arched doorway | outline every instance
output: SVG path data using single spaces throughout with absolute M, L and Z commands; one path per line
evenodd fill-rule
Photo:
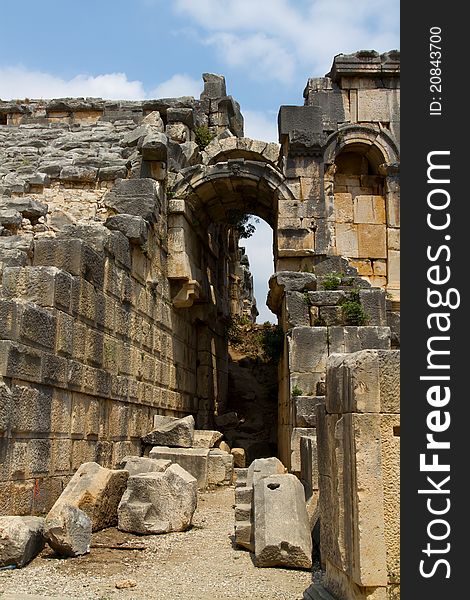
M 197 323 L 197 419 L 199 427 L 214 427 L 224 431 L 231 444 L 248 448 L 244 442 L 254 438 L 262 442 L 248 457 L 250 461 L 262 455 L 267 456 L 275 454 L 276 441 L 277 391 L 277 368 L 271 364 L 269 375 L 260 373 L 267 369 L 242 356 L 230 357 L 228 330 L 240 305 L 240 275 L 233 271 L 239 249 L 237 226 L 245 215 L 255 215 L 268 223 L 273 231 L 273 242 L 263 250 L 272 257 L 273 271 L 277 260 L 277 232 L 279 204 L 293 199 L 280 171 L 257 151 L 252 160 L 239 156 L 240 149 L 235 149 L 238 158 L 231 158 L 224 153 L 225 161 L 193 167 L 183 171 L 182 176 L 170 191 L 168 232 L 169 248 L 169 277 L 174 307 L 188 309 L 192 320 Z M 225 421 L 216 417 L 237 412 Z M 259 390 L 259 396 L 251 394 L 247 386 Z M 261 393 L 266 387 L 271 387 L 267 397 Z M 273 273 L 270 269 L 266 274 L 266 280 Z M 264 412 L 257 410 L 264 405 Z

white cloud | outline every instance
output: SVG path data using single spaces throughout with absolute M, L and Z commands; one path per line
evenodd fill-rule
M 205 43 L 209 45 L 215 45 L 217 49 L 224 57 L 227 64 L 233 67 L 240 67 L 249 71 L 252 76 L 259 80 L 268 79 L 277 79 L 282 82 L 291 82 L 295 67 L 294 58 L 279 42 L 263 33 L 259 33 L 243 37 L 231 33 L 219 32 L 206 38 Z
M 0 98 L 6 99 L 17 98 L 50 98 L 73 97 L 101 97 L 109 99 L 140 99 L 145 98 L 145 92 L 141 81 L 129 81 L 124 73 L 114 73 L 95 76 L 79 75 L 69 80 L 64 80 L 49 73 L 38 71 L 30 71 L 23 67 L 0 67 Z
M 311 76 L 321 76 L 329 70 L 334 54 L 347 53 L 362 49 L 374 49 L 380 52 L 397 48 L 399 44 L 399 0 L 305 0 L 301 1 L 285 0 L 187 0 L 175 0 L 174 5 L 180 15 L 192 19 L 201 31 L 208 32 L 203 43 L 216 43 L 221 52 L 221 56 L 227 64 L 246 69 L 252 74 L 255 68 L 258 77 L 274 79 L 290 78 L 295 66 L 304 73 L 307 68 Z
M 244 130 L 245 136 L 254 139 L 270 142 L 278 142 L 277 118 L 274 114 L 260 111 L 242 110 L 244 118 Z
M 175 74 L 169 79 L 156 86 L 150 93 L 149 96 L 153 98 L 165 98 L 185 96 L 191 96 L 198 98 L 203 88 L 202 79 L 198 80 L 184 74 Z
M 202 88 L 202 83 L 184 74 L 176 74 L 167 80 L 161 83 L 149 92 L 145 91 L 142 81 L 130 81 L 125 73 L 113 73 L 94 76 L 80 74 L 69 80 L 62 79 L 49 73 L 29 70 L 23 67 L 0 67 L 0 99 L 31 98 L 96 97 L 113 100 L 137 100 L 149 98 L 177 97 L 186 95 L 198 97 Z

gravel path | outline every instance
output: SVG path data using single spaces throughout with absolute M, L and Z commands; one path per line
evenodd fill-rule
M 233 546 L 234 505 L 234 489 L 230 487 L 200 494 L 192 529 L 186 532 L 152 536 L 136 536 L 120 532 L 113 528 L 94 534 L 92 543 L 102 547 L 92 547 L 90 555 L 66 560 L 56 558 L 48 547 L 24 569 L 0 571 L 0 600 L 30 600 L 50 597 L 56 600 L 74 599 L 89 600 L 300 600 L 304 591 L 312 581 L 311 572 L 282 569 L 258 569 L 253 564 L 251 554 Z M 129 550 L 102 548 L 110 545 L 129 545 L 145 548 L 142 550 Z M 117 585 L 127 585 L 133 586 L 118 590 Z

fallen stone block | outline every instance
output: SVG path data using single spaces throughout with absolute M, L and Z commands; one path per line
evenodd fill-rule
M 208 461 L 208 477 L 207 481 L 209 485 L 227 485 L 231 484 L 233 477 L 233 456 L 229 453 L 222 450 L 213 448 L 209 450 Z
M 102 467 L 96 463 L 90 462 L 81 465 L 49 512 L 48 518 L 59 512 L 64 505 L 74 506 L 86 513 L 91 520 L 93 531 L 117 525 L 117 508 L 125 490 L 129 474 L 128 470 L 113 470 Z
M 224 441 L 221 441 L 218 447 L 219 449 L 224 451 L 226 452 L 230 452 L 230 447 L 228 443 Z
M 63 556 L 73 557 L 89 553 L 92 533 L 92 522 L 86 513 L 75 506 L 68 504 L 62 504 L 47 515 L 45 523 L 45 536 L 48 543 L 55 552 Z
M 312 565 L 312 543 L 303 487 L 297 477 L 291 474 L 268 476 L 256 482 L 254 486 L 254 522 L 255 564 L 259 567 L 272 567 L 277 566 L 310 569 Z
M 208 484 L 208 463 L 209 449 L 201 448 L 173 448 L 162 446 L 153 447 L 149 454 L 149 458 L 171 460 L 171 462 L 179 465 L 197 479 L 199 489 L 205 489 Z
M 234 458 L 234 467 L 238 468 L 242 468 L 246 467 L 246 453 L 244 448 L 232 448 L 231 451 L 230 451 Z
M 120 468 L 129 472 L 129 477 L 139 474 L 142 474 L 152 472 L 164 472 L 171 464 L 171 460 L 162 460 L 145 457 L 127 456 L 122 459 L 120 464 Z
M 194 433 L 193 447 L 200 448 L 213 448 L 222 440 L 223 434 L 220 432 L 212 430 L 195 430 Z
M 28 516 L 5 516 L 0 518 L 0 567 L 10 566 L 23 567 L 35 557 L 43 548 L 45 544 L 44 529 L 45 522 L 44 518 Z
M 193 415 L 190 415 L 183 418 L 170 421 L 157 426 L 154 430 L 142 438 L 142 442 L 146 445 L 191 448 L 193 444 L 194 436 L 194 427 L 195 423 Z
M 164 473 L 149 473 L 137 475 L 130 477 L 127 489 L 118 508 L 118 528 L 123 531 L 144 534 L 157 534 L 175 531 L 185 531 L 191 524 L 193 515 L 197 505 L 197 480 L 177 464 L 173 464 Z

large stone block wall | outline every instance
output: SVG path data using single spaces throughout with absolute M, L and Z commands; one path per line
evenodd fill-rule
M 316 436 L 314 410 L 319 398 L 325 395 L 325 381 L 328 357 L 336 353 L 350 353 L 369 348 L 390 350 L 391 333 L 387 321 L 385 290 L 370 287 L 369 283 L 358 276 L 357 271 L 339 261 L 329 262 L 328 270 L 332 264 L 337 272 L 346 266 L 350 274 L 338 280 L 338 290 L 324 290 L 325 281 L 331 281 L 330 276 L 306 273 L 284 272 L 275 274 L 270 281 L 269 306 L 279 314 L 286 334 L 284 350 L 279 367 L 278 444 L 281 459 L 293 472 L 301 474 L 300 448 L 302 436 Z M 349 323 L 343 307 L 345 302 L 353 298 L 362 312 L 364 320 L 355 324 Z M 321 262 L 316 269 L 322 273 Z
M 317 406 L 318 467 L 320 493 L 321 555 L 327 571 L 322 585 L 339 600 L 387 600 L 399 597 L 400 570 L 399 565 L 399 446 L 400 439 L 399 351 L 365 350 L 350 354 L 332 354 L 328 360 L 326 387 L 326 402 Z
M 230 308 L 228 282 L 238 263 L 237 239 L 231 239 L 226 225 L 211 224 L 209 239 L 191 233 L 202 277 L 199 304 L 180 300 L 188 297 L 185 278 L 172 277 L 169 261 L 176 249 L 169 233 L 169 186 L 183 169 L 201 157 L 195 138 L 198 127 L 206 127 L 209 134 L 242 135 L 243 122 L 236 102 L 227 96 L 222 76 L 205 76 L 205 88 L 200 101 L 189 98 L 144 102 L 113 102 L 94 100 L 0 102 L 0 378 L 0 513 L 25 514 L 46 512 L 81 463 L 92 460 L 113 467 L 127 454 L 141 454 L 140 437 L 152 429 L 154 414 L 181 416 L 192 413 L 200 426 L 210 426 L 219 407 L 225 400 L 228 377 L 226 322 Z M 244 282 L 239 278 L 232 281 L 232 308 L 243 311 Z
M 29 266 L 4 267 L 0 303 L 2 316 L 1 367 L 3 397 L 1 427 L 2 438 L 1 509 L 3 513 L 22 514 L 45 511 L 59 494 L 66 479 L 84 462 L 92 460 L 106 466 L 115 466 L 125 454 L 140 454 L 140 437 L 152 428 L 154 414 L 182 415 L 196 412 L 196 382 L 197 338 L 188 315 L 174 311 L 166 282 L 161 274 L 159 243 L 150 235 L 149 244 L 154 251 L 147 256 L 121 233 L 109 231 L 100 253 L 78 238 L 41 239 L 34 242 Z

